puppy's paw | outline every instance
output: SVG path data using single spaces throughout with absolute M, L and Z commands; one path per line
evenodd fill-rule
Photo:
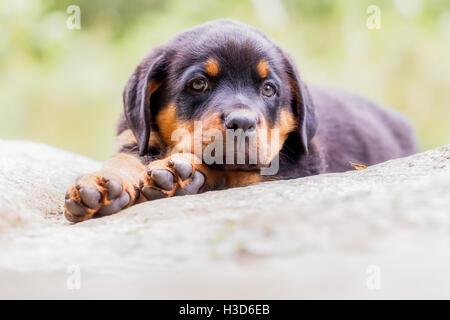
M 104 216 L 116 213 L 133 202 L 136 197 L 137 192 L 136 187 L 123 181 L 122 179 L 114 175 L 91 174 L 89 175 L 81 176 L 66 194 L 65 201 L 65 217 L 72 222 L 78 222 L 86 220 L 94 216 Z
M 152 200 L 179 195 L 186 195 L 199 193 L 205 184 L 205 173 L 198 170 L 199 166 L 194 164 L 193 157 L 182 156 L 169 157 L 171 158 L 155 161 L 149 164 L 147 171 L 140 183 L 140 190 L 147 200 Z

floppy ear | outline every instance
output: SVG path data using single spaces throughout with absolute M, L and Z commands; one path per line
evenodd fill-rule
M 123 93 L 124 109 L 124 113 L 129 127 L 132 131 L 138 144 L 139 152 L 141 156 L 147 153 L 151 127 L 151 120 L 150 103 L 152 95 L 160 86 L 165 76 L 166 71 L 166 60 L 163 54 L 156 56 L 152 55 L 145 59 L 135 70 L 129 79 Z
M 316 133 L 318 124 L 317 121 L 313 101 L 307 86 L 300 78 L 297 70 L 291 59 L 285 55 L 285 66 L 289 79 L 291 94 L 291 103 L 294 114 L 297 118 L 300 141 L 299 141 L 304 150 L 305 153 L 308 153 L 308 147 L 309 143 Z

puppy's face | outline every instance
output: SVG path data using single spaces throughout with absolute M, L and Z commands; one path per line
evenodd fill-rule
M 156 50 L 138 66 L 127 87 L 130 91 L 130 82 L 135 91 L 130 93 L 125 90 L 125 109 L 130 126 L 138 140 L 141 149 L 148 150 L 146 146 L 173 152 L 188 152 L 195 153 L 203 158 L 205 163 L 224 169 L 250 170 L 268 165 L 283 147 L 290 134 L 299 135 L 299 127 L 305 119 L 306 111 L 301 116 L 302 102 L 306 106 L 295 69 L 280 49 L 267 37 L 255 29 L 239 23 L 228 21 L 216 21 L 189 30 L 179 35 L 164 46 Z M 141 106 L 132 103 L 130 96 L 142 94 Z M 144 146 L 139 140 L 144 138 Z

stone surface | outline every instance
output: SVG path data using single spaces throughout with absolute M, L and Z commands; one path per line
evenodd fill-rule
M 115 215 L 71 225 L 60 216 L 65 189 L 79 173 L 95 171 L 99 164 L 76 155 L 28 142 L 0 141 L 0 269 L 0 297 L 124 298 L 431 298 L 450 298 L 450 145 L 407 158 L 394 160 L 359 171 L 264 183 L 247 187 L 153 201 L 132 207 Z M 72 270 L 81 271 L 81 290 L 69 290 L 66 282 L 73 280 Z

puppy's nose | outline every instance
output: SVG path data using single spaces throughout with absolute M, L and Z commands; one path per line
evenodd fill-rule
M 254 131 L 256 128 L 257 123 L 257 119 L 256 116 L 250 113 L 246 112 L 234 111 L 225 117 L 225 126 L 229 129 L 235 130 L 240 129 L 244 131 Z

